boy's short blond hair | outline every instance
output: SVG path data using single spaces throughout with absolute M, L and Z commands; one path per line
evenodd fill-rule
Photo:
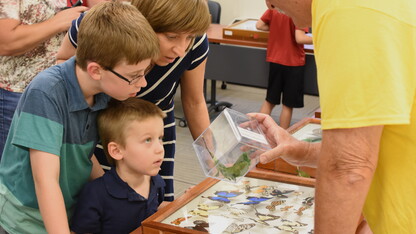
M 124 101 L 120 101 L 113 99 L 109 102 L 108 107 L 100 113 L 97 120 L 100 138 L 101 138 L 102 145 L 108 161 L 111 165 L 115 165 L 115 161 L 108 152 L 108 145 L 110 142 L 114 142 L 125 148 L 125 132 L 128 125 L 135 121 L 142 121 L 152 117 L 159 117 L 162 119 L 166 117 L 166 114 L 156 105 L 148 101 L 132 97 Z
M 82 21 L 79 27 L 78 42 L 78 47 L 76 53 L 76 63 L 85 71 L 88 62 L 95 62 L 99 64 L 103 67 L 113 68 L 120 62 L 125 61 L 129 64 L 136 64 L 144 60 L 157 58 L 159 54 L 159 45 L 157 36 L 143 15 L 134 7 L 128 4 L 124 4 L 119 2 L 103 2 L 95 6 L 88 11 Z
M 184 32 L 199 35 L 203 35 L 208 28 L 211 22 L 210 14 L 206 0 L 132 0 L 131 4 L 137 8 L 146 18 L 156 33 L 173 32 L 180 33 Z

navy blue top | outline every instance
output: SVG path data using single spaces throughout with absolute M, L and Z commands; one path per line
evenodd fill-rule
M 177 88 L 180 83 L 180 79 L 184 72 L 198 67 L 207 57 L 209 49 L 209 44 L 206 34 L 201 37 L 196 38 L 191 48 L 184 57 L 180 57 L 166 66 L 155 66 L 148 75 L 146 75 L 147 86 L 141 89 L 137 97 L 147 100 L 159 106 L 167 115 L 164 121 L 164 137 L 163 141 L 165 152 L 164 160 L 159 173 L 165 181 L 166 185 L 165 190 L 166 191 L 165 198 L 166 201 L 172 201 L 174 198 L 174 190 L 173 186 L 174 182 L 173 178 L 174 168 L 174 160 L 176 136 L 174 109 L 174 98 Z M 84 12 L 78 19 L 74 20 L 71 27 L 68 32 L 69 38 L 73 46 L 77 48 L 77 40 L 78 28 L 84 15 Z M 95 153 L 101 164 L 107 165 L 104 153 L 101 148 L 97 147 Z
M 159 205 L 163 202 L 164 194 L 164 188 L 165 184 L 163 180 L 159 175 L 151 177 L 150 189 L 148 199 L 137 193 L 126 183 L 119 177 L 114 167 L 101 177 L 85 185 L 81 193 L 73 216 L 71 222 L 71 230 L 77 233 L 97 233 L 120 234 L 129 233 L 141 226 L 141 222 L 157 211 Z

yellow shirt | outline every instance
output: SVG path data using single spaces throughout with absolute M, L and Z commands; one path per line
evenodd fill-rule
M 313 0 L 312 11 L 315 55 L 318 69 L 318 77 L 322 114 L 322 129 L 349 128 L 378 125 L 384 125 L 377 168 L 364 208 L 364 214 L 374 233 L 416 233 L 416 150 L 416 0 L 371 0 L 367 1 L 351 0 Z

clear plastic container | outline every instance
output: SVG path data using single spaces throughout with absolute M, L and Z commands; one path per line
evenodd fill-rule
M 226 107 L 210 125 L 192 144 L 196 153 L 203 170 L 206 176 L 216 178 L 222 180 L 236 183 L 248 173 L 259 161 L 258 156 L 265 151 L 270 150 L 271 148 L 258 124 L 257 120 L 244 114 Z

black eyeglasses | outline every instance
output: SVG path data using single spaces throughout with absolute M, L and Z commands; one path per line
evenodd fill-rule
M 112 69 L 108 67 L 107 67 L 104 69 L 108 70 L 118 77 L 127 82 L 131 85 L 136 84 L 140 79 L 144 77 L 150 72 L 154 65 L 155 64 L 150 64 L 145 70 L 143 75 L 139 75 L 131 80 L 128 79 L 122 75 L 116 72 Z

